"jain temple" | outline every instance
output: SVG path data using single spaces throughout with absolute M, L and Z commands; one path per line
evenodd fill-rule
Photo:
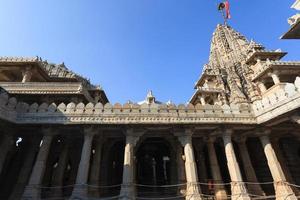
M 170 102 L 164 103 L 157 101 L 151 90 L 142 102 L 136 103 L 132 102 L 111 104 L 102 88 L 94 85 L 87 79 L 71 71 L 63 64 L 53 64 L 36 57 L 31 58 L 19 57 L 0 57 L 0 200 L 97 200 L 101 199 L 142 200 L 184 199 L 188 200 L 225 199 L 239 200 L 262 199 L 295 200 L 300 198 L 300 62 L 280 61 L 287 53 L 280 50 L 271 50 L 255 41 L 251 41 L 228 25 L 217 25 L 212 37 L 209 59 L 195 85 L 195 91 L 186 104 L 175 105 Z

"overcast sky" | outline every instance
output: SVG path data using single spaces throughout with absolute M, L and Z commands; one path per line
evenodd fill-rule
M 171 100 L 176 103 L 187 103 L 194 91 L 194 85 L 202 71 L 202 67 L 208 60 L 211 36 L 217 24 L 223 22 L 217 10 L 218 0 L 0 0 L 0 56 L 39 56 L 50 62 L 59 63 L 65 62 L 67 67 L 80 74 L 91 79 L 92 83 L 101 85 L 112 103 L 119 102 L 124 104 L 127 100 L 138 101 L 143 100 L 148 90 L 152 89 L 157 99 L 164 102 Z M 286 19 L 297 12 L 289 8 L 295 0 L 230 0 L 232 20 L 228 23 L 235 29 L 239 31 L 249 39 L 253 39 L 271 49 L 281 49 L 290 53 L 284 60 L 300 60 L 300 40 L 285 41 L 278 38 L 289 29 Z

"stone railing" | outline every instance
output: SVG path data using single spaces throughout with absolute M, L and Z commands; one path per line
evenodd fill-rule
M 5 109 L 5 112 L 1 113 L 0 117 L 19 123 L 38 123 L 77 124 L 83 123 L 114 124 L 174 124 L 217 123 L 231 123 L 254 124 L 255 120 L 251 111 L 251 107 L 247 105 L 243 105 L 239 106 L 235 105 L 229 105 L 217 106 L 207 105 L 203 106 L 199 104 L 195 106 L 191 104 L 186 105 L 182 104 L 178 105 L 156 104 L 144 104 L 140 105 L 136 104 L 126 104 L 122 105 L 118 103 L 113 105 L 109 103 L 103 105 L 100 103 L 95 104 L 91 103 L 86 104 L 80 103 L 70 103 L 66 105 L 63 103 L 57 105 L 53 103 L 49 104 L 44 103 L 40 104 L 34 103 L 30 105 L 23 102 L 18 102 L 14 97 L 10 98 L 6 93 L 2 93 L 0 100 L 0 105 L 1 109 Z
M 145 104 L 140 105 L 136 104 L 126 104 L 122 105 L 118 103 L 112 105 L 108 103 L 104 105 L 100 103 L 94 104 L 90 103 L 86 104 L 80 103 L 78 104 L 70 103 L 66 105 L 62 103 L 57 106 L 54 103 L 49 105 L 45 104 L 38 105 L 38 104 L 27 105 L 23 103 L 22 105 L 16 107 L 19 113 L 17 119 L 20 123 L 33 122 L 35 121 L 41 123 L 49 122 L 72 123 L 88 123 L 111 124 L 170 124 L 211 123 L 247 123 L 252 124 L 256 121 L 253 119 L 251 110 L 249 106 L 223 105 L 224 106 L 198 105 L 194 106 L 190 104 L 186 105 L 181 104 L 177 106 L 173 105 Z
M 278 87 L 278 89 L 264 97 L 260 100 L 253 103 L 253 110 L 254 114 L 257 119 L 258 123 L 262 123 L 281 115 L 285 113 L 287 113 L 300 107 L 300 77 L 297 77 L 294 83 L 285 83 L 282 87 Z
M 288 83 L 283 87 L 261 100 L 254 102 L 252 106 L 246 105 L 203 105 L 199 104 L 195 105 L 189 104 L 170 105 L 164 104 L 126 104 L 122 105 L 118 103 L 113 105 L 109 103 L 103 105 L 100 103 L 95 104 L 91 103 L 86 104 L 80 103 L 70 103 L 66 105 L 63 103 L 57 105 L 53 103 L 49 104 L 44 103 L 40 104 L 34 103 L 30 105 L 23 102 L 19 102 L 13 97 L 9 98 L 7 93 L 0 94 L 0 118 L 16 123 L 23 124 L 29 123 L 44 124 L 260 124 L 286 113 L 294 110 L 300 107 L 300 77 L 297 77 L 294 84 Z

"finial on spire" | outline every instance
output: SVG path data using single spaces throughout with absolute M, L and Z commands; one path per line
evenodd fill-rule
M 154 98 L 153 93 L 151 89 L 150 91 L 148 91 L 147 95 L 146 100 L 148 104 L 155 103 L 155 96 Z

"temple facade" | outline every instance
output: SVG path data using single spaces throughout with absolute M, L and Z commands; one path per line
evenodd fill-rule
M 280 50 L 270 50 L 255 41 L 249 41 L 241 34 L 229 26 L 218 25 L 213 34 L 209 59 L 195 85 L 195 92 L 187 104 L 175 105 L 171 102 L 164 103 L 157 100 L 152 92 L 148 93 L 144 101 L 111 104 L 102 88 L 91 83 L 85 78 L 71 71 L 63 64 L 52 64 L 39 58 L 1 57 L 0 62 L 0 150 L 0 199 L 17 200 L 39 200 L 44 199 L 69 200 L 123 199 L 121 200 L 174 199 L 201 200 L 210 199 L 223 200 L 227 199 L 238 200 L 262 199 L 295 200 L 300 197 L 300 62 L 280 61 L 287 53 Z

